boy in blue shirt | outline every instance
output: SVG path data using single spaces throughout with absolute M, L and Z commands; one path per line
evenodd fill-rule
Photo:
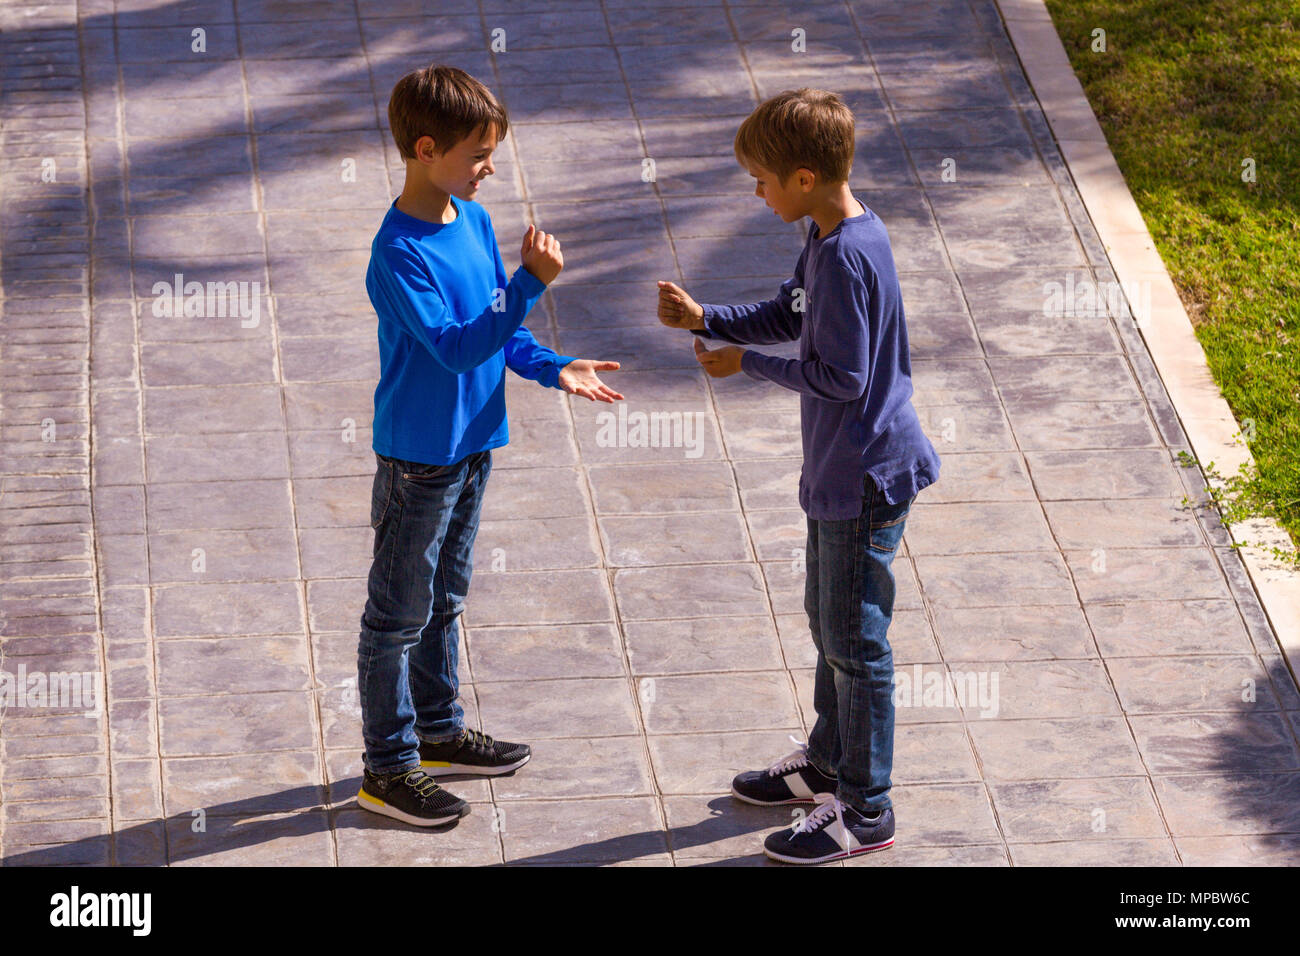
M 508 281 L 490 218 L 474 200 L 485 177 L 495 172 L 490 155 L 509 127 L 506 111 L 482 84 L 457 68 L 433 65 L 402 77 L 390 95 L 389 125 L 406 165 L 404 189 L 385 216 L 372 245 L 366 287 L 377 315 L 381 370 L 375 397 L 373 447 L 378 461 L 370 508 L 375 547 L 359 640 L 358 683 L 365 749 L 363 782 L 357 798 L 360 807 L 423 827 L 450 823 L 469 812 L 469 805 L 440 787 L 433 778 L 445 774 L 503 774 L 521 767 L 532 756 L 528 745 L 503 742 L 465 726 L 458 695 L 458 619 L 467 593 L 484 488 L 491 468 L 491 449 L 508 443 L 503 370 L 594 400 L 612 402 L 624 397 L 600 381 L 597 371 L 618 369 L 619 363 L 573 359 L 541 346 L 522 322 L 564 265 L 559 241 L 529 225 L 521 247 L 522 264 Z
M 793 274 L 770 301 L 745 305 L 700 305 L 672 282 L 659 282 L 659 318 L 668 326 L 692 330 L 698 360 L 710 377 L 725 377 L 738 372 L 800 392 L 803 457 L 798 499 L 807 516 L 805 607 L 817 652 L 814 698 L 817 719 L 806 745 L 764 769 L 736 775 L 731 791 L 740 801 L 767 806 L 812 802 L 819 806 L 794 826 L 768 835 L 763 848 L 768 857 L 791 863 L 821 863 L 892 846 L 895 820 L 889 796 L 893 746 L 893 661 L 887 635 L 896 594 L 891 564 L 916 493 L 939 478 L 939 461 L 911 403 L 910 355 L 900 288 L 887 233 L 879 218 L 854 197 L 847 182 L 854 152 L 854 117 L 836 93 L 802 89 L 783 92 L 760 105 L 742 124 L 734 141 L 737 158 L 756 180 L 756 194 L 787 223 L 809 215 L 814 222 Z M 798 340 L 799 359 L 784 359 L 737 347 Z M 709 350 L 702 339 L 739 343 Z

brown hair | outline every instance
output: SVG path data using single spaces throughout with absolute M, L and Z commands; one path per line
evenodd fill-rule
M 490 125 L 495 128 L 499 140 L 507 134 L 508 120 L 506 110 L 482 83 L 459 68 L 432 64 L 426 68 L 410 72 L 401 78 L 394 87 L 388 105 L 389 126 L 403 159 L 415 159 L 415 144 L 423 136 L 432 136 L 437 151 L 444 154 L 470 134 L 485 132 Z
M 748 161 L 776 173 L 782 183 L 798 168 L 805 167 L 814 172 L 823 184 L 848 181 L 854 153 L 854 116 L 838 94 L 818 89 L 802 88 L 782 92 L 761 103 L 742 123 L 735 137 L 734 148 L 737 158 L 743 165 Z

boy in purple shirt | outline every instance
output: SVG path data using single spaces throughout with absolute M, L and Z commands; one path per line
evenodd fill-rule
M 939 460 L 913 409 L 909 347 L 900 288 L 887 233 L 880 219 L 854 197 L 847 182 L 854 151 L 854 118 L 838 95 L 814 89 L 785 91 L 761 104 L 742 124 L 735 139 L 736 157 L 756 180 L 756 194 L 787 223 L 809 215 L 814 222 L 793 274 L 770 301 L 745 305 L 700 305 L 672 282 L 659 282 L 659 318 L 668 326 L 692 330 L 698 360 L 709 376 L 722 377 L 741 372 L 800 392 L 803 457 L 798 499 L 807 516 L 805 607 L 817 652 L 814 705 L 818 715 L 807 744 L 763 770 L 741 773 L 733 780 L 732 795 L 748 803 L 770 806 L 813 802 L 819 807 L 794 826 L 768 835 L 763 848 L 768 857 L 790 863 L 821 863 L 892 846 L 895 821 L 890 798 L 894 722 L 892 653 L 886 636 L 896 595 L 891 564 L 916 494 L 939 478 Z M 798 340 L 799 359 L 783 359 L 738 347 Z M 703 338 L 736 343 L 709 351 Z

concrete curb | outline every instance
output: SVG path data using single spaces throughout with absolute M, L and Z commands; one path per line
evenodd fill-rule
M 1149 291 L 1149 302 L 1130 303 L 1134 317 L 1198 461 L 1213 462 L 1220 474 L 1234 476 L 1242 464 L 1253 460 L 1248 447 L 1237 439 L 1241 429 L 1213 379 L 1191 323 L 1070 63 L 1043 0 L 997 0 L 1007 31 L 1084 204 L 1123 288 Z M 1294 678 L 1300 671 L 1300 576 L 1273 560 L 1267 547 L 1291 548 L 1289 535 L 1273 519 L 1255 519 L 1227 526 L 1235 542 L 1262 542 L 1265 547 L 1241 547 L 1239 552 Z

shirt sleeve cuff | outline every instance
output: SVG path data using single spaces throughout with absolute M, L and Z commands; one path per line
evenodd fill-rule
M 521 264 L 513 275 L 512 280 L 520 283 L 521 289 L 528 298 L 535 298 L 541 295 L 546 289 L 546 285 Z
M 689 330 L 695 335 L 708 339 L 712 339 L 716 338 L 714 331 L 709 327 L 712 320 L 716 317 L 716 313 L 711 306 L 702 304 L 703 313 L 704 329 L 695 329 Z
M 563 367 L 575 360 L 574 356 L 558 355 L 544 368 L 538 380 L 543 386 L 554 388 L 563 388 L 559 383 L 559 376 Z
M 760 381 L 769 381 L 768 377 L 761 373 L 760 368 L 762 364 L 762 360 L 768 357 L 756 352 L 748 349 L 743 352 L 741 359 L 741 370 L 754 379 Z

